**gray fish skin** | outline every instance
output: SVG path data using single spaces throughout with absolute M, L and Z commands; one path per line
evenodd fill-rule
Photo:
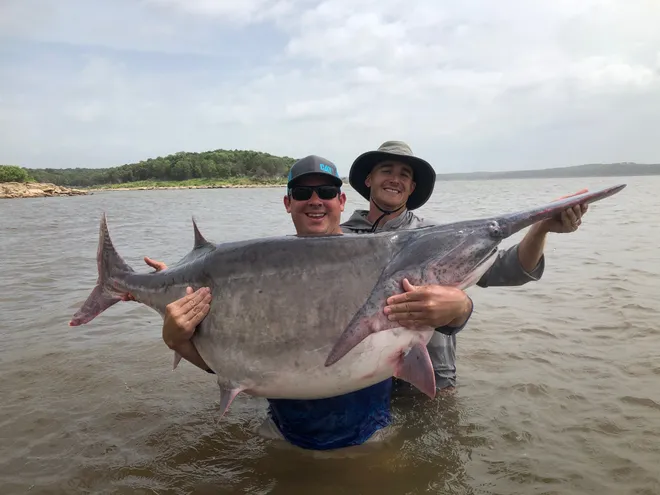
M 474 285 L 494 261 L 501 241 L 535 222 L 554 216 L 571 206 L 590 203 L 618 193 L 625 185 L 618 186 L 561 200 L 545 206 L 508 215 L 411 230 L 364 235 L 312 236 L 287 236 L 219 244 L 206 242 L 195 225 L 195 248 L 177 264 L 160 273 L 138 274 L 123 261 L 111 242 L 104 214 L 100 225 L 98 258 L 99 274 L 96 287 L 70 322 L 71 327 L 86 323 L 130 293 L 138 301 L 164 315 L 168 304 L 184 296 L 186 287 L 209 287 L 213 293 L 209 312 L 191 339 L 203 359 L 217 375 L 221 393 L 221 416 L 239 392 L 270 398 L 313 399 L 349 393 L 394 376 L 409 382 L 431 397 L 435 395 L 434 375 L 426 347 L 434 329 L 409 330 L 389 321 L 383 312 L 387 296 L 402 293 L 401 280 L 407 277 L 413 285 L 442 284 L 464 289 Z
M 410 232 L 385 236 L 326 236 L 304 237 L 289 236 L 220 244 L 166 270 L 154 273 L 136 274 L 120 257 L 112 244 L 104 215 L 101 223 L 98 255 L 100 270 L 98 285 L 69 325 L 74 326 L 85 323 L 129 293 L 139 302 L 151 307 L 164 316 L 167 305 L 185 295 L 186 287 L 210 287 L 213 296 L 210 312 L 198 327 L 192 340 L 202 358 L 217 375 L 222 394 L 221 408 L 224 412 L 238 392 L 243 391 L 252 395 L 273 398 L 313 399 L 343 394 L 374 384 L 396 374 L 417 373 L 420 379 L 410 378 L 412 383 L 431 396 L 435 395 L 434 375 L 426 347 L 433 330 L 417 331 L 402 329 L 381 333 L 358 347 L 342 366 L 326 369 L 324 362 L 327 353 L 374 286 L 381 272 L 391 258 L 414 233 Z M 403 353 L 419 365 L 404 367 L 397 373 Z M 409 352 L 418 343 L 419 350 Z

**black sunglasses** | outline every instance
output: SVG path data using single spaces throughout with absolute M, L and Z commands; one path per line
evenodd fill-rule
M 340 188 L 336 186 L 326 185 L 320 186 L 296 186 L 292 188 L 290 193 L 292 198 L 297 201 L 304 201 L 309 200 L 312 196 L 313 192 L 316 192 L 319 198 L 323 200 L 329 200 L 337 197 L 340 193 Z

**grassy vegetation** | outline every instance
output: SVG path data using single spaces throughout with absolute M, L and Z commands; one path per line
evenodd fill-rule
M 0 165 L 0 182 L 34 182 L 34 179 L 30 175 L 27 170 L 21 167 L 13 165 Z
M 49 182 L 66 187 L 95 188 L 156 187 L 155 184 L 163 184 L 159 187 L 176 187 L 175 184 L 190 184 L 239 186 L 250 184 L 275 184 L 287 177 L 290 166 L 295 162 L 294 158 L 277 156 L 267 153 L 248 150 L 224 150 L 220 149 L 206 152 L 179 152 L 162 157 L 150 158 L 139 162 L 108 168 L 72 168 L 58 169 L 50 168 L 24 170 L 38 182 Z

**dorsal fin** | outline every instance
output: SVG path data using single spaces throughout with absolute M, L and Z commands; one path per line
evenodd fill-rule
M 204 246 L 210 244 L 204 237 L 201 233 L 197 225 L 194 216 L 192 219 L 194 231 L 194 249 L 196 249 Z

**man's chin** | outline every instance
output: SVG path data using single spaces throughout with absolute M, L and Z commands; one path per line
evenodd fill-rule
M 304 222 L 303 227 L 304 231 L 303 234 L 325 234 L 328 230 L 328 223 L 325 219 L 321 222 L 317 221 L 312 221 L 308 220 Z
M 392 210 L 396 209 L 400 207 L 403 201 L 404 195 L 402 194 L 394 195 L 396 194 L 386 194 L 376 199 L 377 204 L 384 209 L 388 210 Z

